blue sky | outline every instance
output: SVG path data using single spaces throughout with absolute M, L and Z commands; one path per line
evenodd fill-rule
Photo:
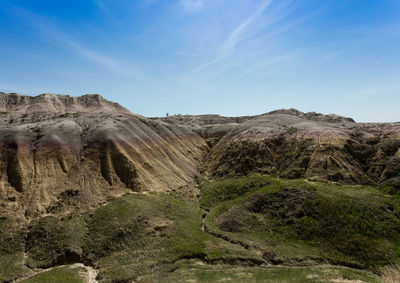
M 197 114 L 214 113 L 231 116 L 259 114 L 280 108 L 296 108 L 303 111 L 313 111 L 351 116 L 359 121 L 400 121 L 400 1 L 395 0 L 93 0 L 0 0 L 0 91 L 35 95 L 46 92 L 76 95 L 98 93 L 110 100 L 118 102 L 132 111 L 147 116 L 163 116 L 167 111 L 171 114 Z

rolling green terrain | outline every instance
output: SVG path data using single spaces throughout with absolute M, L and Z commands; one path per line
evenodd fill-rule
M 130 193 L 115 199 L 101 207 L 83 214 L 71 214 L 60 217 L 48 216 L 32 223 L 27 227 L 15 226 L 14 222 L 6 218 L 1 219 L 0 248 L 2 252 L 0 272 L 0 281 L 5 282 L 19 277 L 30 278 L 23 282 L 64 282 L 60 278 L 70 278 L 68 282 L 80 282 L 86 278 L 86 270 L 82 267 L 67 266 L 78 262 L 97 269 L 97 280 L 101 282 L 128 282 L 132 280 L 143 282 L 205 282 L 214 281 L 251 282 L 328 282 L 334 280 L 360 280 L 358 282 L 383 282 L 382 272 L 388 267 L 398 265 L 400 257 L 400 198 L 388 188 L 380 188 L 311 182 L 306 180 L 286 180 L 264 175 L 252 175 L 246 177 L 212 180 L 203 179 L 199 184 L 200 192 L 198 201 L 186 199 L 180 195 L 157 193 Z
M 82 276 L 82 272 L 84 272 L 84 268 L 64 267 L 57 267 L 49 271 L 41 273 L 26 280 L 21 281 L 27 283 L 49 283 L 53 282 L 64 283 L 81 283 L 85 282 Z

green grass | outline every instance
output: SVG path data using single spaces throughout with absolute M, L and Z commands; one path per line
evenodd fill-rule
M 211 210 L 206 219 L 206 224 L 213 232 L 258 248 L 265 254 L 265 258 L 276 262 L 305 261 L 324 261 L 356 267 L 377 270 L 383 266 L 398 262 L 400 255 L 400 201 L 398 197 L 386 194 L 376 188 L 365 186 L 354 186 L 334 185 L 327 183 L 312 183 L 301 180 L 291 180 L 273 179 L 267 176 L 254 175 L 240 178 L 217 180 L 201 184 L 201 204 L 206 208 Z M 226 193 L 230 197 L 221 199 L 220 194 L 227 188 L 232 188 L 232 193 Z
M 34 276 L 26 280 L 20 281 L 23 283 L 55 283 L 53 282 L 62 283 L 83 283 L 85 282 L 81 275 L 87 271 L 81 267 L 70 267 L 66 266 L 64 267 L 58 267 L 53 269 L 49 271 L 44 272 Z
M 104 282 L 130 280 L 149 273 L 162 274 L 176 267 L 176 262 L 182 259 L 196 258 L 206 262 L 242 262 L 260 260 L 259 256 L 239 246 L 214 237 L 202 231 L 200 225 L 203 212 L 196 202 L 190 201 L 176 195 L 151 193 L 149 194 L 127 194 L 110 202 L 106 205 L 82 215 L 77 214 L 60 217 L 50 216 L 41 219 L 34 223 L 27 234 L 26 248 L 28 257 L 27 262 L 28 266 L 44 268 L 77 262 L 82 262 L 99 267 L 100 271 L 98 277 Z
M 0 282 L 8 282 L 16 278 L 28 273 L 29 270 L 25 267 L 24 267 L 22 263 L 23 259 L 23 254 L 22 252 L 18 252 L 16 253 L 8 254 L 4 254 L 0 256 Z
M 234 258 L 253 258 L 257 257 L 239 246 L 233 245 L 204 233 L 200 228 L 202 210 L 192 202 L 180 198 L 163 194 L 150 194 L 146 195 L 132 194 L 118 199 L 99 209 L 87 216 L 89 232 L 89 239 L 87 247 L 90 260 L 104 267 L 99 274 L 99 278 L 106 280 L 126 280 L 150 273 L 164 272 L 169 269 L 173 268 L 176 261 L 183 258 L 197 258 L 203 260 L 212 260 L 216 259 L 227 260 Z
M 143 194 L 133 193 L 122 196 L 111 201 L 104 206 L 82 214 L 73 214 L 60 217 L 48 216 L 31 223 L 28 229 L 16 225 L 17 221 L 5 218 L 0 219 L 0 282 L 12 280 L 30 273 L 23 263 L 23 254 L 25 249 L 28 256 L 26 263 L 31 267 L 47 267 L 80 262 L 99 268 L 98 278 L 101 282 L 128 281 L 133 280 L 173 282 L 185 282 L 193 280 L 200 282 L 220 281 L 247 282 L 326 282 L 333 279 L 361 280 L 367 282 L 378 282 L 371 273 L 355 269 L 324 266 L 262 268 L 254 266 L 264 261 L 292 265 L 330 263 L 378 271 L 383 266 L 399 263 L 400 247 L 400 199 L 393 189 L 387 188 L 381 189 L 365 186 L 346 186 L 296 180 L 285 180 L 263 175 L 254 175 L 246 177 L 204 181 L 200 184 L 200 204 L 181 196 L 155 193 Z M 62 282 L 60 278 L 69 278 L 69 282 L 80 282 L 79 271 L 63 266 L 33 277 L 26 282 Z M 200 223 L 205 210 L 209 211 L 204 221 L 211 234 L 203 232 Z
M 83 216 L 77 214 L 75 215 L 70 215 L 59 218 L 54 216 L 50 216 L 40 219 L 30 230 L 27 236 L 27 248 L 28 254 L 27 265 L 36 268 L 36 267 L 45 268 L 53 266 L 78 262 L 81 262 L 82 258 L 82 247 L 86 241 L 87 229 Z
M 253 175 L 251 178 L 243 177 L 230 178 L 217 180 L 204 181 L 200 183 L 201 196 L 200 205 L 205 209 L 209 209 L 222 202 L 230 200 L 235 199 L 243 195 L 256 191 L 261 188 L 265 187 L 272 184 L 275 179 L 273 177 L 264 175 Z
M 24 230 L 20 226 L 18 221 L 14 219 L 5 218 L 1 218 L 0 221 L 0 282 L 6 281 L 10 281 L 15 278 L 22 275 L 26 274 L 29 270 L 23 265 L 24 239 Z
M 372 282 L 376 283 L 381 282 L 377 276 L 367 272 L 339 267 L 322 266 L 308 267 L 272 267 L 270 268 L 230 266 L 218 265 L 215 266 L 194 264 L 182 264 L 182 266 L 162 279 L 162 282 L 277 282 L 310 283 L 335 282 L 332 280 L 353 280 L 359 282 Z M 152 277 L 150 275 L 147 281 L 151 281 Z

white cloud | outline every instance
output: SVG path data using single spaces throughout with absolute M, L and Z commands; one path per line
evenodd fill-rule
M 237 43 L 243 39 L 243 36 L 248 28 L 255 20 L 261 16 L 272 2 L 272 0 L 266 0 L 261 4 L 257 10 L 244 21 L 236 28 L 231 33 L 228 38 L 223 45 L 221 49 L 221 56 L 224 57 L 231 55 L 234 50 Z
M 233 53 L 237 44 L 244 39 L 246 32 L 251 25 L 260 17 L 261 17 L 268 7 L 269 7 L 273 0 L 265 0 L 249 17 L 238 25 L 229 35 L 227 39 L 219 49 L 218 53 L 215 59 L 209 61 L 195 68 L 193 71 L 196 72 L 202 71 L 207 68 L 221 62 Z
M 135 79 L 141 80 L 145 79 L 142 73 L 134 69 L 125 67 L 117 60 L 104 54 L 99 53 L 85 47 L 76 42 L 64 39 L 63 41 L 68 44 L 70 48 L 74 51 L 80 56 L 86 59 L 104 67 L 112 71 Z

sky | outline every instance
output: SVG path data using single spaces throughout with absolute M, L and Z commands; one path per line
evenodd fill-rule
M 283 108 L 295 108 L 305 112 L 312 111 L 345 115 L 361 122 L 400 122 L 400 0 L 56 0 L 0 0 L 0 91 L 36 95 L 47 92 L 77 96 L 95 93 L 124 106 L 133 112 L 147 116 L 161 116 L 177 114 L 204 114 L 213 113 L 228 116 L 253 115 Z

